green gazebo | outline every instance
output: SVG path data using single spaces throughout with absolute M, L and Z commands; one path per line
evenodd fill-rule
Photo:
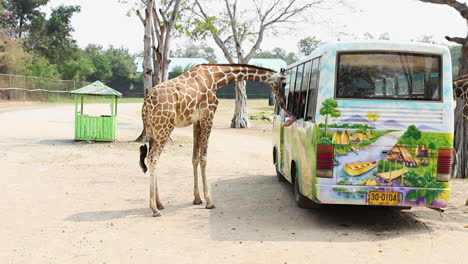
M 121 93 L 107 86 L 103 82 L 97 81 L 79 89 L 69 92 L 75 96 L 75 140 L 109 141 L 114 141 L 116 136 L 117 121 L 116 117 L 117 113 L 117 98 L 122 96 Z M 109 99 L 110 105 L 110 115 L 91 116 L 84 113 L 83 107 L 85 99 L 91 97 Z

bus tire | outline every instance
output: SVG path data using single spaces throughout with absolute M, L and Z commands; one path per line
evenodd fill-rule
M 291 172 L 291 176 L 293 180 L 294 196 L 295 201 L 298 207 L 303 208 L 308 208 L 308 205 L 310 200 L 300 192 L 299 188 L 299 184 L 297 178 L 295 162 L 294 164 L 293 162 Z

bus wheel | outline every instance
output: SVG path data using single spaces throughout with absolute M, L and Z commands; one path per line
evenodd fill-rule
M 303 208 L 308 208 L 308 204 L 310 200 L 300 192 L 299 188 L 299 184 L 296 175 L 296 169 L 294 164 L 293 163 L 292 171 L 292 175 L 294 183 L 294 198 L 296 203 L 298 207 Z

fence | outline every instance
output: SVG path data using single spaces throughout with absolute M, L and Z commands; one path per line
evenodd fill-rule
M 60 80 L 27 76 L 4 74 L 0 74 L 0 99 L 6 100 L 39 101 L 58 101 L 72 98 L 69 93 L 71 91 L 82 87 L 90 82 L 73 81 L 69 80 Z

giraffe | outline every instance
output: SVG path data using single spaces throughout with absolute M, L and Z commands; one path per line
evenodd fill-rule
M 145 143 L 140 148 L 140 166 L 145 174 L 148 169 L 145 163 L 145 157 L 148 163 L 150 178 L 150 206 L 154 217 L 161 216 L 160 212 L 164 207 L 159 197 L 155 167 L 165 145 L 175 127 L 185 127 L 193 124 L 193 147 L 192 160 L 194 180 L 194 197 L 193 204 L 197 205 L 202 203 L 198 186 L 198 166 L 200 169 L 202 178 L 204 197 L 206 204 L 205 208 L 210 209 L 215 207 L 208 189 L 206 176 L 207 154 L 208 141 L 213 124 L 214 115 L 218 105 L 216 94 L 218 88 L 236 81 L 251 80 L 263 82 L 268 84 L 277 98 L 279 106 L 290 119 L 284 125 L 289 126 L 297 119 L 285 108 L 284 69 L 279 73 L 269 69 L 245 64 L 201 64 L 177 77 L 157 85 L 146 95 L 142 109 L 142 116 L 146 137 L 149 143 L 149 149 Z

